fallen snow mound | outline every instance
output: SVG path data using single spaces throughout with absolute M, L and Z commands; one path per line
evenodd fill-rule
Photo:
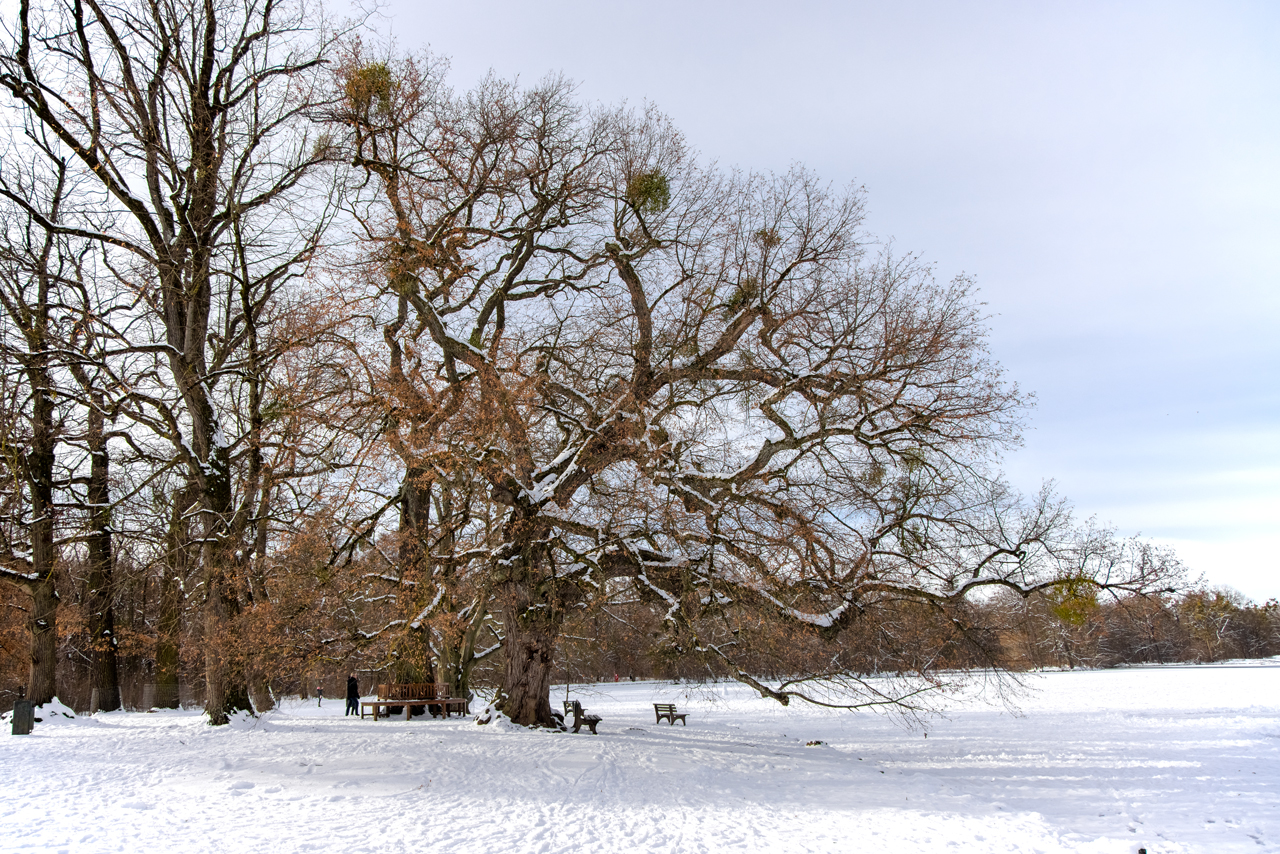
M 91 720 L 78 717 L 74 710 L 62 703 L 58 698 L 54 697 L 49 702 L 34 708 L 34 723 L 43 725 L 73 723 L 82 724 L 93 722 Z M 12 711 L 0 715 L 0 724 L 11 725 L 12 719 Z

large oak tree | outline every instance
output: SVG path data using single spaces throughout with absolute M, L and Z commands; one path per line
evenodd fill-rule
M 558 634 L 570 610 L 625 588 L 657 605 L 678 654 L 703 657 L 782 702 L 803 691 L 766 684 L 734 663 L 748 638 L 737 624 L 744 610 L 831 636 L 873 613 L 877 602 L 911 600 L 942 613 L 980 646 L 961 618 L 964 599 L 993 584 L 1028 594 L 1071 577 L 1106 587 L 1140 588 L 1153 573 L 1106 570 L 1079 547 L 1063 507 L 1048 496 L 1025 504 L 1000 483 L 993 460 L 1016 440 L 1025 401 L 985 352 L 985 318 L 966 279 L 941 284 L 916 259 L 897 257 L 862 231 L 862 192 L 836 192 L 801 168 L 780 176 L 728 173 L 700 165 L 677 132 L 657 112 L 591 108 L 577 101 L 571 85 L 555 78 L 528 89 L 493 79 L 459 96 L 444 87 L 431 59 L 372 59 L 357 47 L 340 73 L 346 152 L 369 178 L 359 219 L 380 278 L 400 412 L 412 412 L 417 449 L 425 459 L 446 455 L 486 479 L 490 500 L 504 508 L 500 539 L 479 560 L 503 631 L 506 667 L 496 707 L 519 724 L 553 724 L 548 695 Z

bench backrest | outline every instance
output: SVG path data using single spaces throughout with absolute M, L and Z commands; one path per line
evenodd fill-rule
M 394 683 L 392 684 L 378 685 L 378 698 L 384 700 L 403 700 L 449 698 L 449 685 L 445 683 Z
M 661 714 L 670 713 L 674 713 L 676 708 L 674 704 L 664 704 L 656 703 L 654 704 L 655 711 Z
M 565 715 L 572 714 L 582 716 L 584 712 L 579 700 L 567 700 L 563 702 Z

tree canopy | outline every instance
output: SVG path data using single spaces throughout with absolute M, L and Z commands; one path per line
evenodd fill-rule
M 17 117 L 0 173 L 9 247 L 33 246 L 29 233 L 97 260 L 54 275 L 49 254 L 8 252 L 0 261 L 48 277 L 55 293 L 83 293 L 71 314 L 92 348 L 27 341 L 25 391 L 9 397 L 7 419 L 40 425 L 42 460 L 86 442 L 129 472 L 110 495 L 63 503 L 59 543 L 44 537 L 45 568 L 23 556 L 25 523 L 85 475 L 71 463 L 60 486 L 20 465 L 8 468 L 5 577 L 22 585 L 76 554 L 87 526 L 162 567 L 169 594 L 188 584 L 204 603 L 199 642 L 211 721 L 264 700 L 269 658 L 254 647 L 272 631 L 320 657 L 348 655 L 392 635 L 391 656 L 417 645 L 437 678 L 465 692 L 472 667 L 493 655 L 503 662 L 494 709 L 521 724 L 555 726 L 548 693 L 567 620 L 624 604 L 653 614 L 655 654 L 701 663 L 786 704 L 796 697 L 843 707 L 911 702 L 918 684 L 890 694 L 867 686 L 866 638 L 900 648 L 916 642 L 898 624 L 904 614 L 946 629 L 912 668 L 926 679 L 962 647 L 970 661 L 999 665 L 1002 657 L 981 605 L 996 595 L 1127 596 L 1167 589 L 1182 573 L 1176 558 L 1077 523 L 1051 490 L 1023 498 L 1000 479 L 999 454 L 1017 443 L 1029 401 L 988 355 L 985 311 L 967 277 L 940 282 L 929 265 L 879 242 L 865 228 L 862 189 L 837 190 L 800 166 L 780 175 L 723 170 L 702 160 L 660 111 L 584 104 L 569 81 L 553 77 L 529 87 L 491 77 L 464 93 L 446 86 L 442 61 L 334 37 L 300 5 L 245 0 L 186 6 L 24 2 L 0 61 L 0 82 Z M 68 415 L 57 425 L 41 389 L 81 378 Z M 785 647 L 808 650 L 780 674 L 763 672 L 760 657 Z M 52 206 L 47 181 L 25 180 L 22 169 L 76 178 Z M 95 506 L 136 517 L 136 527 L 105 525 Z

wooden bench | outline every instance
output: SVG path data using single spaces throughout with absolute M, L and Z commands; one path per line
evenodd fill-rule
M 381 714 L 390 717 L 393 708 L 403 706 L 405 710 L 405 719 L 409 720 L 414 707 L 421 707 L 436 715 L 448 717 L 455 708 L 461 716 L 467 713 L 468 701 L 464 698 L 449 697 L 450 687 L 447 683 L 396 683 L 377 685 L 378 699 L 361 701 L 361 719 L 370 710 L 376 722 Z
M 597 734 L 596 725 L 603 720 L 601 716 L 586 714 L 580 702 L 576 700 L 571 701 L 565 700 L 564 705 L 565 716 L 573 714 L 573 732 L 578 733 L 582 725 L 586 724 L 592 734 Z
M 687 726 L 686 718 L 688 713 L 677 713 L 676 708 L 674 704 L 668 704 L 654 703 L 655 717 L 655 724 L 660 723 L 664 718 L 669 721 L 669 725 L 673 726 L 677 718 L 685 726 Z

